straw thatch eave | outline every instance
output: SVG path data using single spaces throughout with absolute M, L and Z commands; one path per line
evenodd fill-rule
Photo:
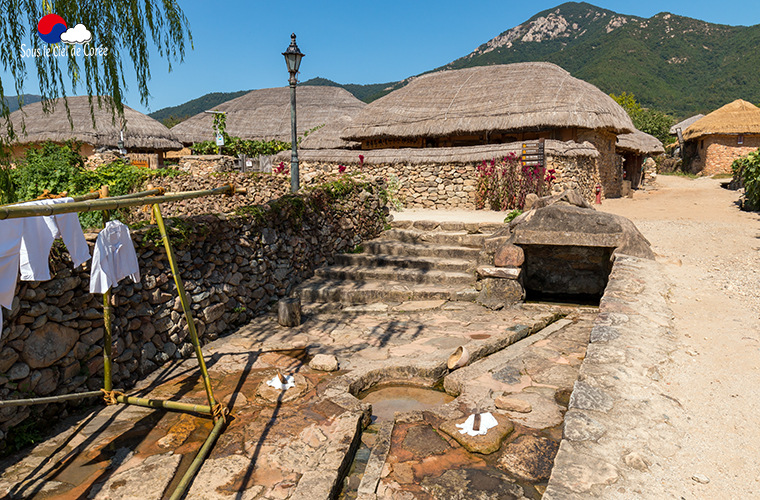
M 250 140 L 272 140 L 291 141 L 290 87 L 280 87 L 252 91 L 242 96 L 216 106 L 214 110 L 226 112 L 226 131 L 228 135 Z M 306 132 L 322 125 L 327 125 L 345 116 L 352 117 L 367 105 L 342 88 L 323 86 L 298 86 L 296 98 L 297 120 L 297 132 L 300 137 Z M 213 139 L 213 116 L 208 113 L 200 113 L 174 126 L 172 130 L 183 143 L 189 144 Z
M 522 152 L 522 141 L 513 143 L 458 147 L 434 148 L 418 148 L 355 150 L 332 149 L 324 150 L 299 150 L 299 160 L 309 162 L 343 164 L 359 164 L 359 155 L 363 155 L 365 164 L 374 165 L 401 164 L 464 164 L 485 161 L 505 156 L 510 153 L 518 155 Z M 573 141 L 564 142 L 555 140 L 545 140 L 545 155 L 560 157 L 582 157 L 597 158 L 599 154 L 598 150 L 589 142 L 578 143 Z M 276 161 L 290 162 L 290 152 L 280 152 L 276 157 Z
M 710 113 L 694 123 L 683 132 L 684 141 L 695 140 L 708 135 L 719 135 L 760 134 L 760 109 L 747 101 L 738 99 Z
M 638 130 L 632 133 L 619 135 L 617 136 L 616 149 L 623 151 L 628 151 L 639 154 L 650 155 L 663 154 L 665 151 L 662 143 L 655 137 Z
M 78 96 L 63 98 L 52 102 L 52 113 L 44 113 L 41 102 L 26 105 L 9 116 L 18 139 L 13 144 L 23 145 L 51 141 L 60 143 L 69 140 L 75 140 L 97 147 L 107 147 L 116 148 L 120 139 L 120 132 L 124 122 L 124 145 L 127 150 L 156 151 L 177 150 L 182 148 L 181 144 L 170 130 L 158 121 L 124 105 L 124 118 L 112 114 L 109 97 L 101 97 L 99 106 L 98 97 Z M 94 127 L 91 111 L 90 102 L 94 113 L 95 121 Z M 67 115 L 66 105 L 68 105 L 71 121 Z
M 705 116 L 705 115 L 701 114 L 697 114 L 682 121 L 672 126 L 669 130 L 669 134 L 675 136 L 677 133 L 677 129 L 680 128 L 682 132 L 686 130 L 689 126 Z
M 361 140 L 385 138 L 441 137 L 489 133 L 569 128 L 600 129 L 616 133 L 632 132 L 634 127 L 626 111 L 607 95 L 591 84 L 573 77 L 568 72 L 553 64 L 541 62 L 486 66 L 433 73 L 416 78 L 407 85 L 369 104 L 355 119 L 355 124 L 345 129 L 344 138 L 351 140 Z
M 330 123 L 311 133 L 300 142 L 300 148 L 305 149 L 356 149 L 360 147 L 360 143 L 353 141 L 348 141 L 342 138 L 343 130 L 354 122 L 352 117 L 347 115 L 343 115 L 332 120 Z

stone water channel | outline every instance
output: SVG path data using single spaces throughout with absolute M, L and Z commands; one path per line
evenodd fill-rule
M 347 307 L 315 306 L 305 309 L 301 327 L 281 328 L 273 315 L 263 316 L 235 332 L 204 347 L 217 398 L 231 406 L 233 417 L 195 479 L 186 499 L 380 498 L 541 498 L 562 433 L 561 424 L 586 348 L 596 308 L 525 304 L 494 311 L 473 303 L 441 300 Z M 103 407 L 97 401 L 89 412 L 62 423 L 45 442 L 0 463 L 0 496 L 6 498 L 167 498 L 210 431 L 211 421 L 199 416 L 120 406 Z M 372 423 L 371 407 L 360 399 L 364 391 L 399 383 L 445 391 L 447 402 L 401 412 Z M 155 373 L 134 391 L 141 396 L 202 403 L 206 397 L 194 360 L 186 360 Z M 500 425 L 483 436 L 464 440 L 454 426 L 476 410 L 492 412 Z M 295 376 L 295 387 L 283 393 L 265 385 L 278 371 Z M 469 365 L 450 372 L 446 359 L 462 345 L 471 355 Z M 310 362 L 316 354 L 334 355 L 340 370 L 324 371 Z

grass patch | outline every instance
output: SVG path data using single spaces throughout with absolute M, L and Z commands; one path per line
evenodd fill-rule
M 733 174 L 729 173 L 718 173 L 720 174 L 715 174 L 710 178 L 717 179 L 731 179 L 733 178 Z

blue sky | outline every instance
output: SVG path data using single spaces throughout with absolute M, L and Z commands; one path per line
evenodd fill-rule
M 130 65 L 125 60 L 128 87 L 126 104 L 144 113 L 183 103 L 209 92 L 225 92 L 287 85 L 287 73 L 281 53 L 288 47 L 291 32 L 296 32 L 300 49 L 306 55 L 301 64 L 301 81 L 319 76 L 343 83 L 369 84 L 396 81 L 442 65 L 467 54 L 482 43 L 528 19 L 538 12 L 562 4 L 561 0 L 539 0 L 532 2 L 484 0 L 440 0 L 433 2 L 408 0 L 360 1 L 281 1 L 237 0 L 218 2 L 178 0 L 189 20 L 195 50 L 189 50 L 183 64 L 175 64 L 171 73 L 166 63 L 155 55 L 151 58 L 150 104 L 148 108 L 141 104 Z M 665 11 L 714 23 L 737 25 L 760 25 L 760 3 L 756 0 L 736 0 L 729 2 L 717 2 L 713 0 L 665 1 L 641 0 L 637 2 L 611 0 L 588 3 L 623 14 L 648 17 Z M 39 94 L 37 77 L 31 67 L 24 91 Z M 1 73 L 6 90 L 13 87 L 6 73 Z

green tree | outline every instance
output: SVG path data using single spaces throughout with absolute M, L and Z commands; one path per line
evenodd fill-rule
M 675 119 L 671 116 L 662 112 L 642 107 L 633 94 L 624 91 L 619 95 L 609 94 L 620 106 L 624 108 L 630 117 L 635 127 L 639 130 L 655 137 L 665 145 L 675 140 L 670 136 L 669 131 L 670 127 L 675 123 Z
M 150 78 L 149 59 L 149 46 L 151 42 L 160 56 L 168 61 L 170 70 L 173 62 L 184 60 L 186 41 L 192 48 L 192 40 L 187 19 L 176 0 L 100 0 L 96 2 L 85 2 L 77 0 L 3 0 L 1 9 L 5 15 L 0 22 L 0 61 L 4 70 L 12 76 L 16 94 L 21 96 L 24 92 L 28 61 L 34 61 L 39 79 L 39 90 L 43 100 L 43 109 L 50 109 L 50 100 L 66 96 L 66 83 L 70 83 L 73 92 L 83 85 L 87 95 L 110 96 L 114 111 L 120 115 L 123 111 L 123 95 L 126 85 L 123 56 L 134 66 L 138 89 L 143 104 L 147 105 L 149 96 L 148 83 Z M 37 54 L 53 46 L 49 45 L 38 36 L 37 25 L 40 19 L 51 12 L 62 17 L 70 28 L 81 23 L 92 33 L 92 42 L 80 48 L 91 50 L 101 46 L 103 50 L 99 55 L 76 58 L 71 52 L 71 46 L 61 43 L 57 44 L 59 50 L 66 49 L 64 57 L 44 57 L 23 58 L 21 52 L 23 46 Z M 9 109 L 4 98 L 6 82 L 0 80 L 0 116 L 7 118 Z M 10 122 L 6 120 L 8 139 L 12 140 L 15 135 Z

